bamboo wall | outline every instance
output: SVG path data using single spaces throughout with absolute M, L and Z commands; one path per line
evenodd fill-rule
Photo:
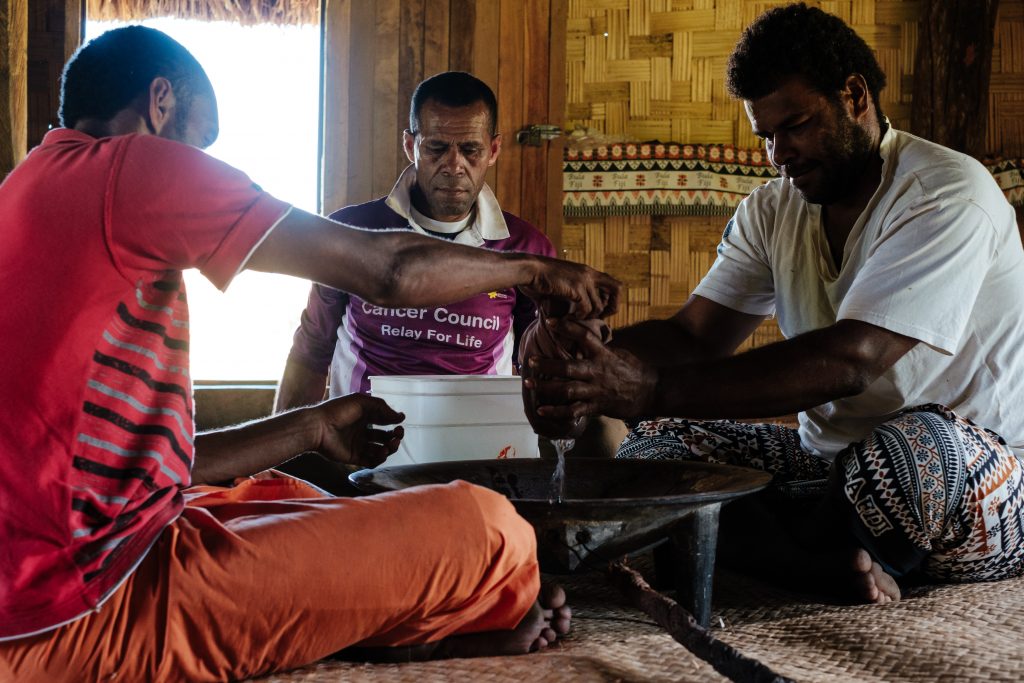
M 769 7 L 786 3 L 757 0 L 569 0 L 567 51 L 567 128 L 584 127 L 613 139 L 732 144 L 747 147 L 759 146 L 739 103 L 730 99 L 724 87 L 725 62 L 744 26 Z M 606 270 L 627 283 L 627 296 L 612 325 L 619 326 L 674 313 L 710 266 L 726 219 L 719 217 L 667 217 L 635 216 L 565 220 L 562 245 L 566 256 Z M 881 94 L 882 109 L 898 128 L 908 129 L 918 25 L 923 3 L 915 0 L 840 0 L 809 3 L 844 18 L 873 47 L 889 82 Z M 1024 0 L 1002 0 L 994 51 L 989 134 L 992 152 L 1014 157 L 1024 155 Z M 746 344 L 761 344 L 780 338 L 774 321 L 768 320 Z

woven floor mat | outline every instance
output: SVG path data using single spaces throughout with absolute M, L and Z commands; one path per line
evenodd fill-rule
M 260 683 L 316 683 L 335 682 L 372 683 L 381 682 L 436 683 L 451 681 L 470 681 L 482 683 L 523 683 L 527 681 L 555 681 L 571 683 L 588 683 L 605 681 L 654 682 L 725 681 L 711 667 L 676 642 L 643 613 L 627 605 L 621 595 L 599 573 L 570 577 L 549 577 L 564 585 L 574 611 L 573 626 L 570 635 L 546 651 L 523 656 L 449 660 L 433 662 L 375 665 L 333 661 L 324 661 L 309 667 L 260 679 Z
M 801 595 L 736 574 L 722 572 L 716 580 L 712 635 L 781 674 L 799 681 L 964 681 L 1024 681 L 1024 577 L 992 583 L 919 587 L 908 592 L 901 601 L 885 605 L 842 606 L 824 603 L 812 596 Z

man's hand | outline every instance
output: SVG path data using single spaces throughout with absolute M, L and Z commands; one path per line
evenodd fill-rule
M 621 283 L 613 277 L 582 264 L 557 259 L 538 257 L 538 264 L 536 272 L 531 282 L 519 288 L 534 300 L 550 315 L 556 316 L 570 312 L 577 318 L 583 319 L 609 316 L 616 311 Z M 559 300 L 570 302 L 569 310 L 558 311 L 558 304 L 550 300 Z
M 397 450 L 405 431 L 400 425 L 390 430 L 377 428 L 377 425 L 394 425 L 404 420 L 404 415 L 391 409 L 382 399 L 362 394 L 353 394 L 327 401 L 309 409 L 315 414 L 319 425 L 319 438 L 316 450 L 326 457 L 341 463 L 372 467 L 378 465 Z
M 585 326 L 570 319 L 548 320 L 556 335 L 579 348 L 583 358 L 564 360 L 534 356 L 528 359 L 530 379 L 524 380 L 525 386 L 535 394 L 538 416 L 553 419 L 575 419 L 590 415 L 604 415 L 621 418 L 629 418 L 656 412 L 653 405 L 658 376 L 656 371 L 628 352 L 607 347 Z

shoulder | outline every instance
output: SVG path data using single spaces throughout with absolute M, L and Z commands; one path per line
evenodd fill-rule
M 119 186 L 179 196 L 186 202 L 191 197 L 195 202 L 200 197 L 212 197 L 236 190 L 263 192 L 261 188 L 253 182 L 245 172 L 190 145 L 146 134 L 134 134 L 117 137 L 124 161 L 115 164 Z
M 803 208 L 805 203 L 801 196 L 782 178 L 776 178 L 764 184 L 757 187 L 739 203 L 734 218 L 741 226 L 751 228 L 758 226 L 762 227 L 774 225 L 780 215 L 789 215 Z
M 408 226 L 408 220 L 404 218 L 387 206 L 385 196 L 365 203 L 347 206 L 330 214 L 329 218 L 336 221 L 359 227 L 374 229 L 401 228 Z
M 988 169 L 974 158 L 943 146 L 902 131 L 894 130 L 891 155 L 893 163 L 893 180 L 897 185 L 911 183 L 916 184 L 923 199 L 931 198 L 961 199 L 980 203 L 984 203 L 1002 194 Z
M 523 219 L 509 212 L 503 210 L 502 214 L 509 232 L 509 237 L 504 240 L 497 241 L 488 245 L 489 247 L 502 250 L 526 252 L 546 256 L 555 256 L 555 250 L 549 238 L 539 229 Z

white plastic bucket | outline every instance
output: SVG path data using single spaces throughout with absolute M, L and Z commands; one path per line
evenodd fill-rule
M 524 413 L 521 391 L 521 378 L 513 376 L 446 375 L 424 375 L 420 376 L 370 376 L 371 394 L 384 400 L 393 408 L 405 414 L 405 436 L 398 451 L 387 459 L 386 466 L 403 464 L 478 459 L 539 458 L 538 440 Z

